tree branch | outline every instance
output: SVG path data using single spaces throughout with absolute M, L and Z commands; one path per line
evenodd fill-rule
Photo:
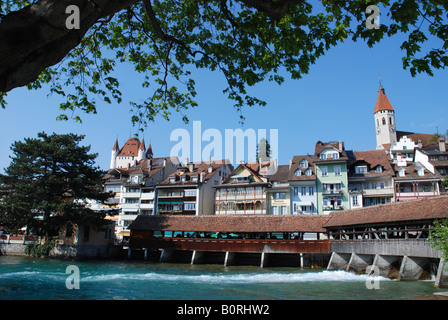
M 139 0 L 90 0 L 40 0 L 33 4 L 4 16 L 0 23 L 0 92 L 7 92 L 13 89 L 33 82 L 47 68 L 58 63 L 73 49 L 78 46 L 85 34 L 99 19 L 109 17 Z M 74 29 L 70 30 L 66 28 L 66 19 L 70 16 L 66 15 L 66 8 L 70 5 L 77 5 L 80 10 L 80 29 Z

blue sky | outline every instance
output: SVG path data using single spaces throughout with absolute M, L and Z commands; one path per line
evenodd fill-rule
M 278 129 L 278 146 L 279 164 L 287 164 L 294 155 L 313 153 L 316 141 L 344 140 L 346 149 L 359 150 L 370 150 L 376 147 L 373 113 L 378 91 L 378 80 L 380 76 L 388 98 L 395 110 L 397 130 L 425 133 L 446 132 L 448 118 L 448 70 L 435 71 L 434 78 L 421 73 L 412 79 L 409 71 L 402 69 L 401 59 L 404 53 L 399 49 L 403 37 L 395 36 L 382 42 L 371 49 L 363 42 L 348 41 L 330 50 L 311 67 L 309 74 L 298 80 L 287 79 L 282 86 L 267 82 L 251 88 L 251 92 L 268 102 L 266 107 L 243 108 L 243 113 L 246 118 L 244 126 L 239 123 L 239 114 L 221 91 L 225 88 L 222 74 L 201 70 L 193 72 L 197 86 L 199 106 L 187 112 L 191 124 L 183 124 L 181 115 L 173 113 L 170 122 L 160 117 L 140 134 L 152 147 L 156 157 L 169 156 L 171 148 L 178 142 L 169 141 L 172 130 L 183 128 L 192 133 L 193 121 L 201 121 L 202 132 L 207 129 L 218 129 L 224 138 L 224 129 Z M 59 97 L 47 97 L 48 90 L 34 91 L 18 88 L 8 93 L 6 110 L 0 109 L 0 172 L 10 164 L 10 147 L 13 142 L 28 137 L 36 137 L 38 132 L 74 133 L 87 135 L 83 143 L 92 147 L 91 152 L 98 153 L 97 164 L 103 169 L 109 168 L 111 150 L 117 137 L 121 148 L 129 137 L 138 133 L 138 128 L 132 126 L 127 97 L 146 99 L 132 70 L 122 69 L 120 79 L 124 100 L 120 105 L 99 104 L 97 115 L 80 114 L 84 123 L 77 123 L 73 120 L 57 121 Z M 206 146 L 209 142 L 203 142 L 202 147 Z

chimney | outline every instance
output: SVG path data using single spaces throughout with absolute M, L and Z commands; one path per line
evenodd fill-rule
M 187 157 L 185 157 L 185 165 L 189 164 L 189 158 Z
M 418 148 L 422 148 L 422 142 L 419 138 L 417 145 Z
M 213 171 L 213 167 L 210 165 L 208 168 L 208 172 L 211 173 Z
M 191 161 L 189 164 L 188 162 L 188 166 L 189 172 L 193 172 L 194 168 L 194 165 Z
M 204 182 L 205 172 L 206 171 L 202 171 L 200 174 L 200 182 Z
M 292 163 L 292 159 L 290 159 L 289 162 L 289 170 L 291 170 Z
M 166 167 L 167 163 L 167 161 L 165 158 L 163 162 L 163 167 Z
M 343 142 L 341 141 L 339 141 L 339 151 L 342 151 L 343 149 Z
M 446 152 L 445 138 L 444 137 L 440 137 L 438 140 L 439 144 L 439 151 L 442 152 Z

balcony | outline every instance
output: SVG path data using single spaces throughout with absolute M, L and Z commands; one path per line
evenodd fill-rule
M 147 193 L 141 193 L 141 197 L 139 197 L 143 200 L 153 200 L 154 198 L 154 192 L 151 192 Z
M 343 210 L 343 206 L 341 205 L 326 205 L 328 206 L 323 206 L 323 210 L 327 211 L 330 210 L 334 211 L 337 210 Z
M 343 193 L 343 190 L 341 189 L 324 189 L 323 191 L 322 189 L 322 194 L 327 195 L 336 194 L 334 195 L 339 195 Z

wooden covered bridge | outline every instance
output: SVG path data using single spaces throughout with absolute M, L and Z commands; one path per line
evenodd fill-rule
M 430 246 L 428 237 L 434 220 L 448 218 L 448 195 L 405 202 L 400 202 L 364 208 L 341 211 L 319 216 L 303 215 L 274 216 L 266 215 L 176 216 L 139 216 L 129 227 L 131 231 L 130 250 L 144 251 L 144 258 L 165 261 L 178 261 L 196 263 L 221 263 L 225 265 L 250 263 L 262 266 L 282 265 L 326 267 L 330 270 L 344 270 L 363 273 L 376 267 L 381 275 L 402 280 L 421 278 L 430 273 L 437 274 L 436 283 L 440 285 L 448 275 L 447 264 L 443 261 L 441 253 Z
M 221 261 L 225 265 L 245 263 L 257 264 L 263 266 L 275 264 L 275 260 L 289 260 L 289 264 L 304 266 L 313 264 L 315 259 L 329 261 L 330 243 L 328 239 L 320 239 L 325 232 L 322 225 L 328 220 L 328 216 L 271 216 L 261 215 L 196 216 L 139 216 L 130 226 L 131 232 L 130 249 L 144 249 L 146 258 L 156 250 L 162 249 L 160 257 L 161 262 L 180 258 L 189 260 L 193 263 L 200 263 L 210 261 L 211 257 L 216 261 Z M 269 259 L 267 258 L 275 253 L 277 259 Z M 191 256 L 185 257 L 185 252 L 191 252 Z

